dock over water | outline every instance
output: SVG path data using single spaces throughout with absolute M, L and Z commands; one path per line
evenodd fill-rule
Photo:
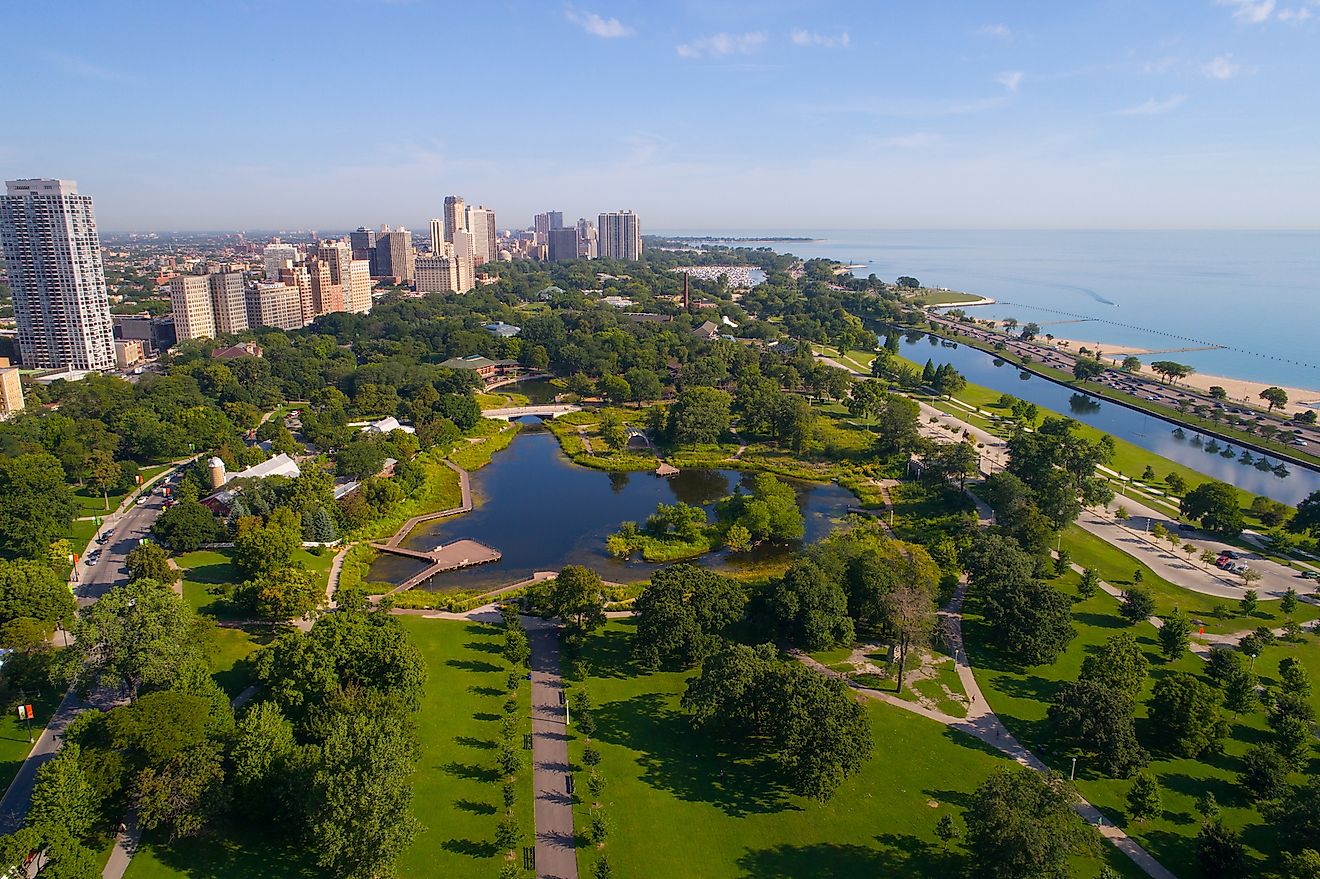
M 371 543 L 372 547 L 378 551 L 421 560 L 429 563 L 425 569 L 406 580 L 387 594 L 393 594 L 410 589 L 441 573 L 497 561 L 503 557 L 500 551 L 474 540 L 464 539 L 442 545 L 431 551 L 414 550 L 387 543 Z

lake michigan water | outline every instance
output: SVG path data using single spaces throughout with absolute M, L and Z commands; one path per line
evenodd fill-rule
M 776 235 L 817 238 L 810 242 L 778 242 L 765 245 L 803 257 L 825 257 L 865 265 L 853 271 L 862 278 L 871 273 L 891 282 L 899 275 L 912 275 L 929 287 L 945 287 L 997 299 L 997 305 L 973 309 L 977 316 L 1035 321 L 1057 336 L 1162 350 L 1222 345 L 1224 349 L 1170 352 L 1166 358 L 1193 365 L 1199 372 L 1320 390 L 1320 353 L 1315 340 L 1320 321 L 1320 231 L 871 231 L 791 230 L 739 232 L 691 230 L 679 234 Z

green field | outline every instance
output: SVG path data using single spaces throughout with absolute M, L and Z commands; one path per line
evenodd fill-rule
M 1187 865 L 1195 863 L 1195 838 L 1201 824 L 1193 806 L 1205 792 L 1214 792 L 1228 824 L 1242 831 L 1249 855 L 1258 863 L 1277 851 L 1277 837 L 1237 787 L 1237 774 L 1243 752 L 1263 738 L 1266 727 L 1260 712 L 1234 720 L 1222 754 L 1189 759 L 1154 756 L 1150 768 L 1163 789 L 1165 816 L 1142 823 L 1130 822 L 1126 813 L 1126 797 L 1131 781 L 1100 776 L 1082 760 L 1077 767 L 1077 785 L 1084 796 L 1122 826 L 1167 867 L 1182 875 L 1196 875 Z M 972 599 L 963 625 L 969 657 L 988 702 L 1015 736 L 1054 768 L 1067 774 L 1071 757 L 1053 743 L 1045 718 L 1049 703 L 1061 685 L 1076 679 L 1084 657 L 1113 635 L 1129 628 L 1118 614 L 1115 600 L 1103 593 L 1073 605 L 1073 622 L 1078 634 L 1055 665 L 1020 669 L 986 646 L 986 630 Z M 1167 663 L 1160 654 L 1155 629 L 1147 622 L 1132 628 L 1150 661 L 1150 676 L 1137 706 L 1137 734 L 1145 742 L 1152 740 L 1147 722 L 1145 703 L 1156 680 L 1173 671 L 1204 673 L 1204 662 L 1190 653 L 1174 663 Z M 1073 586 L 1065 586 L 1062 591 L 1072 594 Z
M 404 617 L 401 621 L 426 659 L 430 678 L 416 722 L 422 750 L 414 785 L 414 812 L 425 828 L 399 861 L 399 876 L 486 879 L 499 873 L 500 857 L 494 850 L 494 832 L 502 806 L 498 773 L 494 764 L 508 667 L 500 655 L 502 631 L 494 625 Z M 128 879 L 177 879 L 237 879 L 258 876 L 288 879 L 319 876 L 311 852 L 244 828 L 226 828 L 222 836 L 207 836 L 167 843 L 147 838 L 127 872 Z M 530 754 L 518 778 L 519 801 L 516 807 L 527 846 L 533 843 L 533 812 Z M 530 733 L 530 688 L 524 683 L 519 692 L 520 733 Z
M 945 852 L 934 834 L 935 823 L 946 813 L 961 821 L 971 791 L 1006 759 L 974 740 L 897 708 L 868 701 L 876 752 L 861 774 L 847 781 L 828 803 L 809 802 L 782 790 L 767 767 L 727 751 L 692 731 L 677 705 L 687 674 L 671 672 L 643 673 L 628 664 L 629 621 L 614 622 L 590 638 L 584 653 L 592 671 L 587 683 L 595 706 L 596 736 L 607 786 L 602 802 L 615 826 L 606 849 L 616 875 L 664 879 L 756 877 L 879 877 L 959 875 L 966 866 L 966 853 L 955 843 Z M 1125 858 L 1105 846 L 1104 856 L 1123 875 L 1139 875 Z M 579 875 L 588 877 L 595 850 L 580 841 Z M 587 826 L 588 803 L 575 805 L 575 827 Z M 583 742 L 579 737 L 570 744 L 570 757 L 580 767 Z M 1096 876 L 1098 861 L 1078 864 L 1078 876 Z M 587 797 L 584 781 L 577 789 Z

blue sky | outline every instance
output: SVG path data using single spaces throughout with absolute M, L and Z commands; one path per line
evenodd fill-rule
M 0 136 L 0 175 L 74 178 L 95 199 L 102 229 L 333 229 L 386 222 L 421 227 L 451 192 L 495 208 L 501 228 L 529 225 L 532 212 L 556 208 L 575 218 L 625 206 L 641 213 L 646 229 L 795 230 L 858 228 L 1318 228 L 1320 218 L 1320 0 L 1101 0 L 1097 2 L 712 2 L 554 2 L 402 0 L 274 0 L 120 3 L 70 0 L 6 5 L 9 77 Z

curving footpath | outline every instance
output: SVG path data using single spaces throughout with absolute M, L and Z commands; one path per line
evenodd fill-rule
M 1022 765 L 1041 773 L 1051 772 L 1047 765 L 1018 742 L 990 708 L 976 681 L 963 645 L 961 626 L 961 609 L 967 586 L 964 580 L 941 615 L 946 621 L 946 630 L 953 652 L 958 676 L 969 698 L 968 717 L 959 718 L 903 700 L 893 693 L 861 687 L 845 676 L 828 668 L 801 652 L 793 651 L 793 655 L 801 662 L 827 676 L 843 680 L 848 686 L 868 698 L 884 702 L 928 718 L 969 735 L 989 745 Z M 1080 796 L 1072 808 L 1091 826 L 1153 879 L 1177 879 L 1177 877 L 1120 828 L 1105 819 L 1100 810 Z

